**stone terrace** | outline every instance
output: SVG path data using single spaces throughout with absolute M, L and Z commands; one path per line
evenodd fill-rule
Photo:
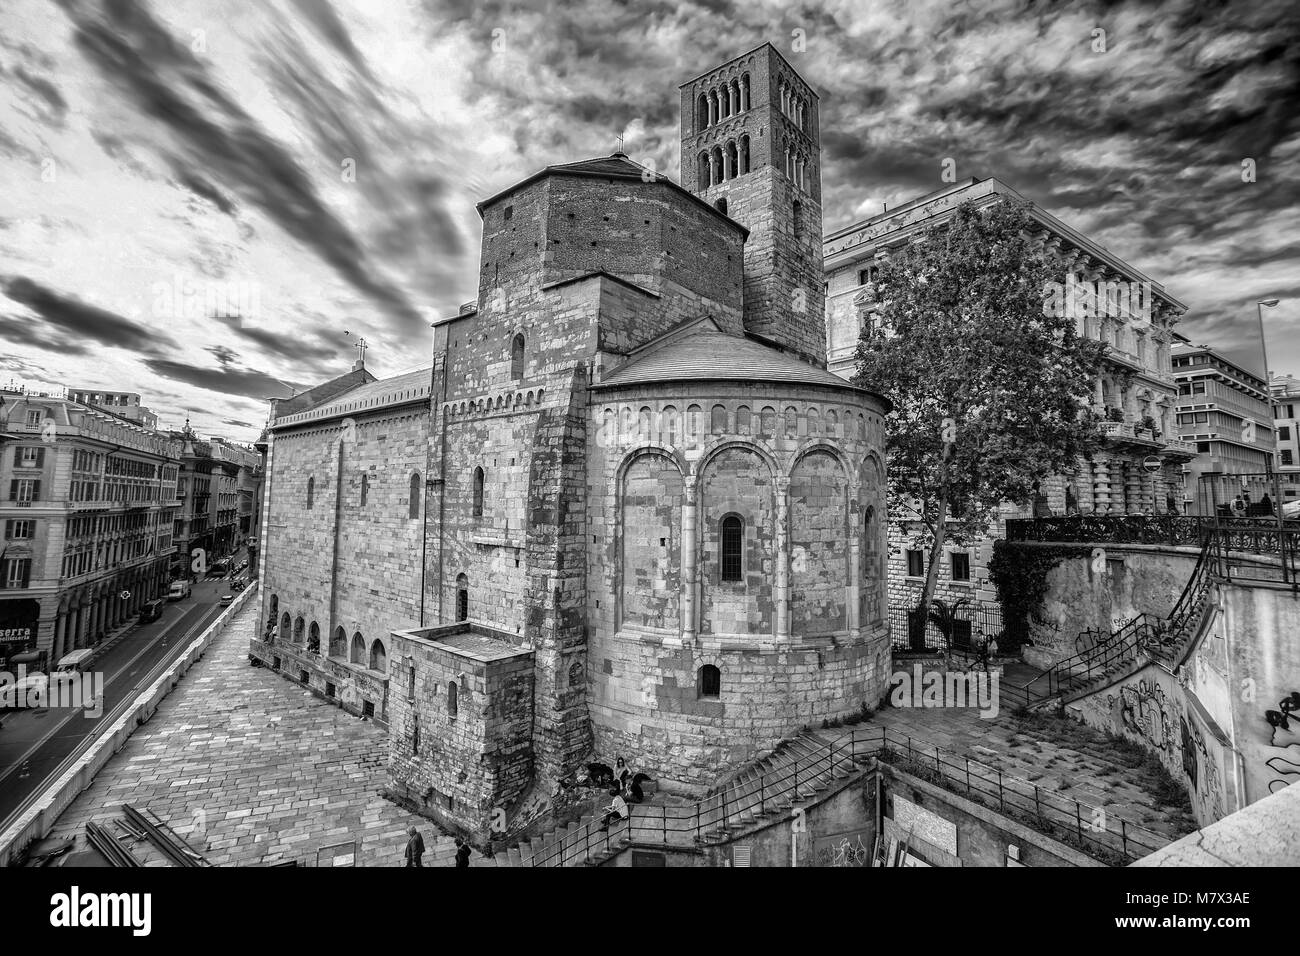
M 1020 720 L 1003 709 L 996 716 L 984 719 L 974 709 L 956 708 L 908 709 L 884 707 L 858 728 L 865 730 L 882 726 L 894 734 L 911 737 L 932 755 L 935 747 L 946 753 L 944 761 L 957 763 L 967 758 L 1042 789 L 1043 793 L 1104 810 L 1106 814 L 1143 827 L 1172 841 L 1196 829 L 1195 822 L 1185 810 L 1163 806 L 1156 796 L 1135 781 L 1140 775 L 1120 758 L 1096 733 L 1071 721 Z M 816 736 L 828 741 L 849 732 L 849 728 L 815 729 Z
M 348 715 L 267 670 L 249 666 L 246 651 L 258 614 L 253 602 L 232 623 L 157 710 L 59 820 L 50 838 L 76 836 L 82 849 L 87 821 L 106 823 L 120 816 L 122 803 L 151 808 L 216 865 L 253 865 L 295 860 L 301 865 L 315 865 L 317 849 L 352 839 L 360 841 L 358 865 L 402 866 L 406 827 L 416 824 L 426 842 L 425 865 L 451 865 L 455 845 L 428 820 L 403 811 L 377 793 L 386 782 L 386 730 Z M 1193 829 L 1184 814 L 1161 807 L 1105 749 L 1076 736 L 1067 742 L 1005 713 L 985 721 L 974 710 L 882 708 L 863 727 L 884 726 L 927 747 L 939 747 L 959 759 L 966 756 L 1070 799 L 1096 806 L 1173 839 Z M 475 851 L 470 866 L 499 865 Z M 829 740 L 848 729 L 815 730 L 817 736 Z
M 79 849 L 87 849 L 83 827 L 91 820 L 107 824 L 122 815 L 121 804 L 150 808 L 215 865 L 253 865 L 295 860 L 301 865 L 315 865 L 317 849 L 349 840 L 359 840 L 359 866 L 403 866 L 407 826 L 416 825 L 425 839 L 424 866 L 452 865 L 455 844 L 428 820 L 406 812 L 378 795 L 385 781 L 387 734 L 382 727 L 352 717 L 271 672 L 248 665 L 248 647 L 257 619 L 257 602 L 250 602 L 168 697 L 56 823 L 51 839 L 77 835 Z M 495 864 L 474 852 L 470 866 Z

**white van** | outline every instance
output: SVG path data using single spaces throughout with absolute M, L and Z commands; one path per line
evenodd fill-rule
M 71 652 L 61 658 L 56 668 L 56 672 L 62 673 L 83 671 L 94 653 L 94 648 L 82 648 Z
M 188 581 L 181 580 L 173 582 L 169 587 L 168 596 L 168 601 L 174 601 L 189 597 L 191 593 L 191 586 Z

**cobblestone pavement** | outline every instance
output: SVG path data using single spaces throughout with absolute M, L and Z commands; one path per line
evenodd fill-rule
M 407 826 L 417 825 L 426 843 L 425 865 L 452 865 L 455 844 L 428 820 L 404 811 L 378 794 L 385 781 L 386 730 L 353 717 L 264 669 L 249 666 L 246 649 L 256 621 L 256 604 L 248 605 L 167 698 L 59 820 L 50 837 L 77 836 L 84 847 L 84 824 L 120 818 L 122 803 L 152 809 L 216 865 L 253 865 L 295 860 L 300 865 L 316 865 L 318 849 L 352 840 L 359 841 L 358 864 L 369 866 L 402 866 Z M 1188 821 L 1160 806 L 1105 749 L 1077 738 L 1063 742 L 1005 713 L 985 721 L 972 710 L 883 708 L 864 726 L 884 726 L 934 747 L 996 767 L 1068 799 L 1076 799 L 1173 838 L 1189 831 Z M 470 866 L 495 865 L 475 851 Z M 848 731 L 817 731 L 823 738 Z
M 121 804 L 150 808 L 216 865 L 253 865 L 295 860 L 301 865 L 315 865 L 318 849 L 349 840 L 359 841 L 358 864 L 368 866 L 402 866 L 408 825 L 417 825 L 426 843 L 425 866 L 452 865 L 455 847 L 452 838 L 439 833 L 430 821 L 404 811 L 377 794 L 385 779 L 386 731 L 322 701 L 267 670 L 248 665 L 247 650 L 258 612 L 254 601 L 242 611 L 108 765 L 59 819 L 50 837 L 78 836 L 78 848 L 84 847 L 84 826 L 88 821 L 107 822 L 121 816 Z M 476 852 L 469 865 L 494 865 Z

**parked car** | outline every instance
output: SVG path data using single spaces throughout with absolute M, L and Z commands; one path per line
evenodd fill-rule
M 183 580 L 173 582 L 170 586 L 167 600 L 172 601 L 180 600 L 191 596 L 191 586 L 189 582 Z
M 156 620 L 161 617 L 165 602 L 161 599 L 155 599 L 144 604 L 140 610 L 138 619 L 140 624 L 144 624 Z

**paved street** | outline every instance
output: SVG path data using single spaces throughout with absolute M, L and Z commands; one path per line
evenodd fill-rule
M 43 708 L 0 712 L 0 822 L 7 818 L 88 736 L 96 734 L 111 723 L 108 718 L 119 702 L 133 696 L 152 669 L 162 661 L 170 660 L 221 613 L 219 597 L 230 591 L 229 582 L 217 580 L 195 584 L 191 598 L 167 603 L 160 620 L 134 627 L 96 660 L 91 670 L 103 674 L 105 698 L 101 717 L 89 717 L 82 709 L 70 710 Z
M 151 808 L 217 865 L 254 865 L 294 859 L 301 865 L 315 865 L 318 849 L 357 839 L 360 865 L 402 866 L 407 826 L 418 825 L 426 843 L 425 865 L 452 865 L 453 839 L 439 835 L 429 821 L 407 813 L 378 795 L 385 776 L 386 731 L 319 700 L 267 670 L 249 666 L 246 650 L 258 616 L 255 602 L 244 609 L 147 722 L 60 819 L 51 837 L 77 835 L 84 850 L 84 823 L 119 818 L 122 803 Z M 475 853 L 470 866 L 492 863 Z

